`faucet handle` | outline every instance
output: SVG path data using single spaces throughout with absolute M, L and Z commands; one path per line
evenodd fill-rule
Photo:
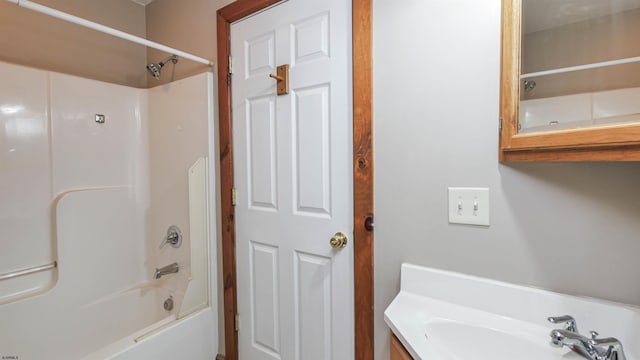
M 596 339 L 599 334 L 598 332 L 591 330 L 593 331 L 590 331 L 591 336 L 591 340 L 596 340 Z
M 598 359 L 607 360 L 626 360 L 626 358 L 622 344 L 618 339 L 612 337 L 596 339 L 597 333 L 592 330 L 592 339 L 588 340 L 590 345 L 599 356 Z
M 165 245 L 170 244 L 172 247 L 176 248 L 180 247 L 180 246 L 182 242 L 182 234 L 180 230 L 177 226 L 173 225 L 172 225 L 168 228 L 167 232 L 166 237 L 162 239 L 161 244 L 160 242 L 159 248 L 162 249 Z
M 565 324 L 564 328 L 565 330 L 573 332 L 578 333 L 577 325 L 576 321 L 572 316 L 568 315 L 564 315 L 562 316 L 552 317 L 548 317 L 547 320 L 552 323 L 555 324 L 563 323 Z

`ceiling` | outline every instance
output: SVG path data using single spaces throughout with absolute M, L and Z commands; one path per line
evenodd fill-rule
M 640 0 L 532 0 L 523 0 L 524 27 L 524 32 L 528 33 L 557 27 L 590 19 L 622 12 L 633 9 L 640 8 Z

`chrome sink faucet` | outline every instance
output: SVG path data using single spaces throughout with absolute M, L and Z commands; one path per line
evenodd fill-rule
M 552 346 L 559 347 L 566 346 L 586 359 L 597 360 L 626 360 L 622 345 L 619 340 L 611 337 L 601 339 L 597 339 L 598 333 L 591 330 L 591 338 L 587 338 L 579 333 L 575 319 L 568 315 L 556 317 L 549 317 L 548 321 L 555 324 L 564 323 L 564 329 L 553 329 L 550 334 Z

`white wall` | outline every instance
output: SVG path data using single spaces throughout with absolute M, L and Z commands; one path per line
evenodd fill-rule
M 374 75 L 375 197 L 376 219 L 375 248 L 375 333 L 376 359 L 388 359 L 388 329 L 383 321 L 383 311 L 398 290 L 401 261 L 466 273 L 573 294 L 596 297 L 640 305 L 640 266 L 636 263 L 640 249 L 640 165 L 636 163 L 543 163 L 499 164 L 498 143 L 500 24 L 500 0 L 374 0 Z M 447 224 L 447 186 L 482 186 L 491 188 L 491 226 L 487 228 Z

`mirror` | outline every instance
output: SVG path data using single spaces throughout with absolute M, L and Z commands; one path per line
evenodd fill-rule
M 522 5 L 520 97 L 519 118 L 519 133 L 597 126 L 616 123 L 639 122 L 640 116 L 640 0 L 523 0 Z
M 640 160 L 640 0 L 502 0 L 502 31 L 500 121 L 500 161 L 553 161 Z

